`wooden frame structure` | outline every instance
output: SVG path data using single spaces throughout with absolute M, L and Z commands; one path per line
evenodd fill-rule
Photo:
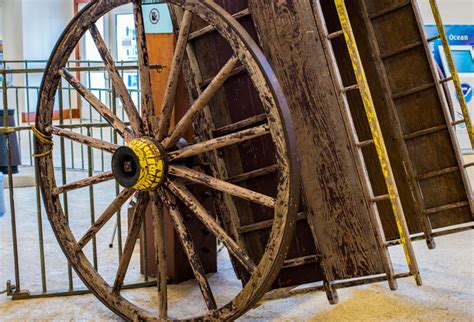
M 323 290 L 332 304 L 338 303 L 337 288 L 386 281 L 392 290 L 398 289 L 397 279 L 413 276 L 418 285 L 422 284 L 411 240 L 425 238 L 429 247 L 435 248 L 434 236 L 461 231 L 458 227 L 437 232 L 432 230 L 467 222 L 466 230 L 472 228 L 473 211 L 469 182 L 453 130 L 455 124 L 447 110 L 441 87 L 448 79 L 440 80 L 430 55 L 415 1 L 346 1 L 272 0 L 227 1 L 169 0 L 178 37 L 159 117 L 155 116 L 140 0 L 96 1 L 89 5 L 73 20 L 54 51 L 42 87 L 39 106 L 40 118 L 36 124 L 38 161 L 45 170 L 40 177 L 50 221 L 71 264 L 99 299 L 121 316 L 131 319 L 168 319 L 166 293 L 166 268 L 162 209 L 167 209 L 209 311 L 197 319 L 230 319 L 238 317 L 260 300 L 268 300 Z M 75 241 L 62 217 L 60 196 L 73 190 L 117 178 L 117 172 L 106 173 L 58 187 L 54 179 L 51 156 L 51 136 L 55 135 L 114 153 L 119 146 L 51 126 L 52 105 L 60 77 L 69 82 L 131 146 L 134 140 L 143 136 L 153 138 L 163 155 L 166 181 L 155 190 L 125 188 L 79 241 Z M 94 23 L 111 8 L 133 1 L 138 38 L 140 78 L 142 86 L 142 115 L 138 112 Z M 214 298 L 193 240 L 181 213 L 184 205 L 230 250 L 232 264 L 244 288 L 230 303 L 220 306 Z M 156 250 L 158 313 L 154 314 L 135 306 L 119 294 L 148 204 L 152 207 Z M 130 126 L 89 92 L 64 66 L 66 59 L 86 30 L 91 32 L 127 114 Z M 114 284 L 108 286 L 93 269 L 81 250 L 125 202 L 135 193 L 137 199 L 127 240 Z M 181 71 L 184 77 L 191 106 L 171 129 L 171 117 Z M 387 247 L 402 244 L 409 272 L 394 272 Z M 206 209 L 185 185 L 191 182 L 211 188 L 214 204 Z M 380 36 L 385 29 L 403 29 L 399 36 L 387 39 Z M 416 108 L 430 111 L 421 121 L 413 115 Z M 317 286 L 293 288 L 311 282 L 320 282 Z M 293 129 L 290 113 L 299 126 Z M 259 42 L 269 61 L 258 48 L 255 41 Z M 216 218 L 209 213 L 208 208 L 216 210 Z M 297 197 L 300 178 L 302 195 Z M 296 159 L 302 164 L 299 172 Z M 431 156 L 430 163 L 422 157 Z
M 170 1 L 170 5 L 174 5 L 184 10 L 181 27 L 159 118 L 155 116 L 151 79 L 152 67 L 149 63 L 141 4 L 139 0 L 92 1 L 73 20 L 66 29 L 53 52 L 43 79 L 38 106 L 39 115 L 35 129 L 37 159 L 42 170 L 39 176 L 43 196 L 50 221 L 60 244 L 71 265 L 84 282 L 101 301 L 118 314 L 130 320 L 147 320 L 176 319 L 168 316 L 167 283 L 164 237 L 163 208 L 167 209 L 193 272 L 201 290 L 207 310 L 195 319 L 232 319 L 244 313 L 261 298 L 273 281 L 282 265 L 292 236 L 298 198 L 298 164 L 293 153 L 294 139 L 293 127 L 285 99 L 265 58 L 253 41 L 229 14 L 211 2 L 191 1 Z M 216 28 L 227 42 L 231 50 L 226 61 L 193 100 L 190 107 L 173 128 L 170 128 L 171 112 L 190 34 L 191 19 L 195 15 Z M 257 99 L 262 101 L 262 116 L 258 125 L 232 127 L 223 134 L 205 138 L 194 135 L 187 142 L 183 137 L 192 124 L 228 80 L 237 65 L 250 73 Z M 233 198 L 245 200 L 252 206 L 257 205 L 273 215 L 272 232 L 266 241 L 266 247 L 258 261 L 254 261 L 247 253 L 186 187 L 189 182 L 205 185 L 229 199 Z M 277 181 L 270 192 L 253 187 L 239 186 L 220 175 L 212 176 L 196 170 L 193 159 L 200 157 L 206 160 L 206 155 L 218 154 L 217 150 L 234 145 L 238 146 L 253 140 L 263 140 L 274 148 L 272 158 L 276 165 Z M 247 279 L 240 292 L 228 304 L 216 303 L 197 251 L 179 207 L 179 201 L 227 248 L 231 257 L 246 273 Z M 137 37 L 141 90 L 141 112 L 137 109 L 95 24 L 98 19 L 114 8 L 129 3 L 133 3 Z M 120 294 L 136 242 L 149 204 L 152 208 L 156 251 L 158 305 L 157 312 L 146 311 L 133 304 Z M 53 126 L 52 119 L 55 95 L 64 78 L 114 129 L 125 141 L 127 146 L 122 146 Z M 94 268 L 82 250 L 126 201 L 133 197 L 137 199 L 127 237 L 114 282 L 109 285 Z M 86 31 L 91 33 L 128 118 L 124 121 L 117 116 L 115 105 L 110 108 L 103 103 L 64 67 L 68 58 Z M 60 186 L 56 185 L 52 156 L 52 135 L 87 145 L 90 150 L 96 149 L 114 153 L 114 166 L 112 171 Z M 74 190 L 92 186 L 114 178 L 124 184 L 132 179 L 113 201 L 80 239 L 76 240 L 64 218 L 61 199 Z M 147 180 L 147 173 L 153 177 L 160 176 L 160 180 Z

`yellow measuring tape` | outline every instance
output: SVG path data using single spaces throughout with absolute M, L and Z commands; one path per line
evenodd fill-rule
M 53 149 L 54 142 L 52 140 L 52 136 L 48 135 L 45 134 L 40 131 L 33 125 L 31 125 L 31 128 L 34 135 L 39 141 L 46 145 L 48 145 L 52 147 L 47 151 L 43 153 L 37 154 L 33 154 L 33 157 L 36 158 L 43 157 L 48 155 L 52 153 Z

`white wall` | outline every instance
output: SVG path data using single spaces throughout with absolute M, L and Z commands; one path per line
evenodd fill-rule
M 3 17 L 3 9 L 0 5 L 0 40 L 3 40 L 3 23 L 2 25 Z
M 474 0 L 438 0 L 437 2 L 444 24 L 449 25 L 469 25 L 474 24 Z M 418 2 L 423 18 L 425 24 L 435 24 L 430 7 L 429 0 L 418 0 Z
M 22 9 L 23 27 L 23 49 L 24 47 L 23 59 L 28 60 L 43 60 L 48 59 L 57 40 L 73 16 L 73 1 L 67 0 L 22 0 L 23 4 Z
M 0 6 L 2 10 L 1 22 L 3 34 L 4 60 L 48 60 L 54 46 L 59 37 L 73 16 L 73 0 L 0 0 Z M 42 74 L 29 74 L 29 86 L 39 86 L 42 78 Z M 23 75 L 13 76 L 13 85 L 20 86 L 25 85 L 26 80 Z M 30 106 L 30 111 L 35 111 L 36 92 L 33 90 L 29 92 Z M 25 110 L 24 105 L 26 93 L 22 92 L 20 95 L 20 100 L 19 104 L 21 111 Z M 24 64 L 9 64 L 8 68 L 24 68 Z M 15 102 L 14 92 L 12 89 L 9 93 L 9 102 Z M 44 67 L 45 63 L 40 64 L 30 64 L 29 67 Z
M 22 6 L 22 0 L 2 0 L 0 3 L 2 7 L 2 25 L 3 35 L 4 57 L 5 60 L 19 60 L 23 59 L 23 41 Z

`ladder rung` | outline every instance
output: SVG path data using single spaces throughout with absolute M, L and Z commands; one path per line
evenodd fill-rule
M 377 203 L 376 202 L 387 200 L 390 200 L 390 196 L 389 194 L 385 194 L 385 195 L 376 196 L 372 198 L 371 197 L 371 202 Z
M 217 137 L 232 133 L 236 131 L 244 129 L 253 126 L 259 125 L 267 120 L 267 117 L 265 113 L 263 113 L 228 125 L 227 125 L 214 130 L 213 129 L 213 133 L 214 137 Z
M 391 57 L 395 56 L 408 51 L 415 48 L 419 47 L 423 45 L 423 42 L 421 41 L 416 41 L 418 42 L 407 45 L 392 52 L 387 54 L 382 54 L 381 57 L 383 59 L 387 59 Z
M 452 76 L 444 78 L 443 78 L 438 81 L 441 83 L 445 83 L 450 81 L 453 80 Z
M 438 213 L 440 212 L 458 208 L 469 206 L 469 202 L 467 201 L 462 201 L 464 202 L 459 202 L 441 206 L 432 208 L 425 210 L 425 213 L 428 214 Z
M 429 38 L 427 38 L 427 42 L 430 42 L 441 38 L 440 35 L 437 35 Z
M 245 66 L 241 65 L 233 69 L 229 76 L 229 78 L 235 77 L 245 73 L 247 70 Z M 199 85 L 202 90 L 203 90 L 211 83 L 214 78 L 214 77 L 202 81 Z
M 343 36 L 343 30 L 339 30 L 339 31 L 334 32 L 327 35 L 327 39 L 330 40 L 334 39 L 338 37 Z
M 459 167 L 451 167 L 447 168 L 440 170 L 433 171 L 425 174 L 417 175 L 415 178 L 415 180 L 420 181 L 432 178 L 437 177 L 454 172 L 459 171 Z
M 345 87 L 340 91 L 343 93 L 347 93 L 349 91 L 355 90 L 359 89 L 359 84 L 355 84 L 347 87 Z
M 469 162 L 471 163 L 467 163 L 462 166 L 465 168 L 473 167 L 474 166 L 474 162 Z
M 273 219 L 272 219 L 264 221 L 248 225 L 245 225 L 238 228 L 238 232 L 242 234 L 243 233 L 248 233 L 268 228 L 271 228 L 273 224 Z M 299 221 L 302 220 L 306 218 L 306 214 L 302 212 L 297 214 L 297 219 L 295 220 Z
M 367 146 L 368 146 L 374 143 L 374 140 L 372 139 L 370 139 L 368 140 L 356 143 L 356 147 L 361 148 Z
M 406 1 L 389 8 L 385 9 L 378 12 L 369 16 L 370 19 L 372 20 L 383 16 L 399 10 L 409 5 L 410 5 L 411 1 Z
M 214 31 L 216 29 L 212 26 L 207 26 L 199 30 L 193 32 L 189 35 L 188 40 L 189 41 L 195 40 L 195 39 L 203 36 L 209 33 Z M 250 13 L 250 12 L 248 8 L 247 8 L 233 15 L 234 19 L 238 20 L 251 14 Z
M 463 119 L 459 120 L 458 120 L 451 123 L 452 126 L 454 126 L 465 123 L 465 120 Z
M 441 125 L 433 127 L 426 129 L 421 130 L 416 132 L 410 133 L 403 136 L 405 140 L 409 140 L 417 138 L 423 136 L 438 132 L 443 130 L 447 128 L 447 126 L 443 124 L 444 125 Z
M 435 86 L 435 84 L 433 83 L 429 83 L 427 84 L 421 85 L 414 88 L 397 93 L 392 96 L 393 99 L 395 100 L 409 96 L 426 90 L 431 88 Z
M 240 182 L 256 178 L 269 174 L 274 173 L 278 171 L 278 166 L 276 165 L 271 165 L 273 166 L 269 166 L 255 170 L 238 175 L 235 176 L 228 179 L 227 182 L 235 184 L 236 183 L 240 183 Z
M 310 256 L 305 256 L 292 259 L 285 260 L 282 268 L 288 268 L 292 267 L 301 266 L 308 264 L 317 262 L 318 260 L 318 256 L 316 255 L 308 255 Z

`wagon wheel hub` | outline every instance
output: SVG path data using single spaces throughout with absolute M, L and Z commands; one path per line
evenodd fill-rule
M 151 138 L 147 137 L 143 137 L 129 141 L 127 145 L 119 147 L 112 156 L 112 169 L 115 179 L 124 187 L 129 188 L 133 188 L 140 191 L 152 191 L 159 187 L 164 181 L 167 175 L 166 158 L 166 154 L 160 144 Z

